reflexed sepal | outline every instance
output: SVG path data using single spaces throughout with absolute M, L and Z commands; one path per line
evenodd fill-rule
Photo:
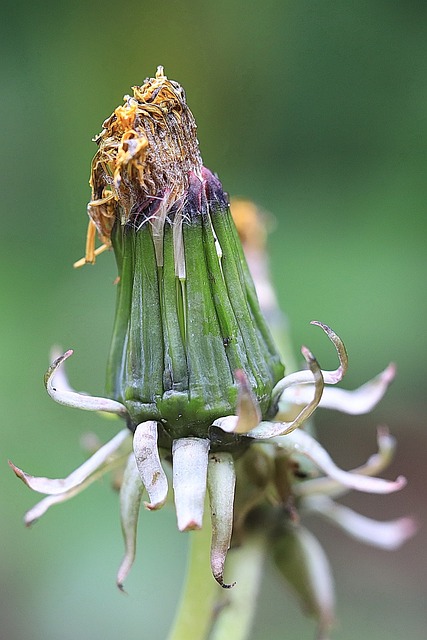
M 259 439 L 267 439 L 279 436 L 287 436 L 303 425 L 310 417 L 318 406 L 322 396 L 324 386 L 324 382 L 321 370 L 315 358 L 307 348 L 302 347 L 302 353 L 308 365 L 314 381 L 314 396 L 308 404 L 301 410 L 293 421 L 289 422 L 263 422 L 246 434 L 251 437 Z
M 386 494 L 401 490 L 406 484 L 406 480 L 403 476 L 399 476 L 395 481 L 390 481 L 385 479 L 374 477 L 369 477 L 353 471 L 348 472 L 341 469 L 336 465 L 326 450 L 311 436 L 300 429 L 297 429 L 285 436 L 274 438 L 275 443 L 285 452 L 291 456 L 295 454 L 304 456 L 309 459 L 330 478 L 334 480 L 343 487 L 369 493 Z
M 389 521 L 377 521 L 362 515 L 343 505 L 338 504 L 326 496 L 320 495 L 314 495 L 305 498 L 302 504 L 305 512 L 317 514 L 339 527 L 352 537 L 362 542 L 382 549 L 393 550 L 399 547 L 414 535 L 417 530 L 417 525 L 414 519 L 410 517 L 404 517 Z
M 341 339 L 329 326 L 317 321 L 312 321 L 311 324 L 321 327 L 335 347 L 338 356 L 339 362 L 337 369 L 331 371 L 321 370 L 322 377 L 325 384 L 336 384 L 341 381 L 347 370 L 348 364 L 348 358 L 345 346 Z M 281 403 L 284 392 L 288 389 L 293 388 L 297 385 L 312 384 L 313 379 L 308 370 L 304 370 L 289 374 L 277 383 L 272 392 L 273 399 L 272 406 L 276 412 L 275 417 L 276 420 L 283 420 L 283 415 L 287 414 L 286 408 L 281 407 Z M 286 405 L 286 398 L 284 398 L 285 402 Z
M 28 474 L 9 461 L 10 466 L 14 472 L 28 487 L 37 492 L 48 495 L 59 495 L 64 494 L 76 488 L 101 468 L 110 464 L 121 447 L 129 438 L 129 433 L 127 429 L 123 429 L 108 442 L 97 450 L 91 457 L 69 475 L 64 478 L 54 479 L 43 477 L 38 477 Z
M 396 368 L 392 362 L 381 373 L 358 388 L 353 390 L 348 390 L 331 387 L 325 387 L 319 407 L 337 410 L 352 415 L 358 415 L 370 412 L 379 402 L 384 395 L 389 385 L 393 380 L 395 376 Z M 281 403 L 287 402 L 293 405 L 305 404 L 312 393 L 309 385 L 295 385 L 286 389 L 281 396 Z
M 150 510 L 156 510 L 162 507 L 167 498 L 168 490 L 168 485 L 167 478 L 160 461 L 157 443 L 158 436 L 157 429 L 157 423 L 154 421 L 148 421 L 138 425 L 135 431 L 133 439 L 133 445 L 135 458 L 141 480 L 146 489 L 150 499 L 150 503 L 145 503 L 146 508 Z
M 231 588 L 236 583 L 225 584 L 223 579 L 225 559 L 230 546 L 233 524 L 233 516 L 234 496 L 236 477 L 232 455 L 222 452 L 209 454 L 207 481 L 210 505 L 212 529 L 211 560 L 211 567 L 214 578 L 224 588 Z
M 178 528 L 181 532 L 201 528 L 203 517 L 206 488 L 209 445 L 209 440 L 191 437 L 175 440 L 172 445 L 173 467 L 173 484 Z
M 123 536 L 125 544 L 125 555 L 119 568 L 117 575 L 117 586 L 123 591 L 123 583 L 131 568 L 135 558 L 137 526 L 141 500 L 144 489 L 139 473 L 134 455 L 132 453 L 128 459 L 120 492 L 120 513 Z
M 60 404 L 70 407 L 91 411 L 100 411 L 118 414 L 123 416 L 127 415 L 126 407 L 119 402 L 106 398 L 91 396 L 81 393 L 75 391 L 69 387 L 64 376 L 59 376 L 58 384 L 54 387 L 55 375 L 59 367 L 73 354 L 73 350 L 69 350 L 56 359 L 50 366 L 44 377 L 44 381 L 46 389 L 51 398 Z
M 25 514 L 24 521 L 26 526 L 30 526 L 35 522 L 52 506 L 68 500 L 77 495 L 92 483 L 109 471 L 113 471 L 122 466 L 124 459 L 129 455 L 131 440 L 128 428 L 120 432 L 110 441 L 95 451 L 90 458 L 66 478 L 60 479 L 51 479 L 43 477 L 35 477 L 25 473 L 10 462 L 9 463 L 15 474 L 27 484 L 31 489 L 48 495 Z
M 372 476 L 376 475 L 383 471 L 390 463 L 394 454 L 396 443 L 395 438 L 391 435 L 386 427 L 383 426 L 378 428 L 377 432 L 378 452 L 370 456 L 366 463 L 352 470 L 351 472 L 359 475 Z M 296 495 L 301 497 L 306 496 L 323 494 L 333 497 L 339 497 L 347 492 L 349 489 L 336 479 L 329 477 L 321 477 L 307 480 L 294 486 L 293 490 Z

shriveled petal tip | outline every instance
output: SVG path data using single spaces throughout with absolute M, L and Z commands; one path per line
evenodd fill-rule
M 150 503 L 145 503 L 146 508 L 150 510 L 155 510 L 161 508 L 167 499 L 168 487 L 167 477 L 160 462 L 157 444 L 158 433 L 157 430 L 157 423 L 154 421 L 148 421 L 137 425 L 133 439 L 133 445 L 136 462 L 142 482 L 146 489 L 150 499 Z
M 189 437 L 176 440 L 172 444 L 173 467 L 173 485 L 178 528 L 181 531 L 200 529 L 202 525 L 206 489 L 209 443 L 208 439 Z
M 62 391 L 73 391 L 72 387 L 70 386 L 66 372 L 65 367 L 58 366 L 55 373 L 55 387 Z M 71 355 L 73 354 L 73 350 L 68 350 L 64 355 L 63 349 L 56 345 L 51 348 L 49 355 L 49 361 L 53 363 L 63 358 L 62 362 Z
M 26 473 L 17 467 L 9 460 L 9 464 L 17 476 L 29 487 L 37 492 L 49 495 L 56 495 L 63 494 L 73 489 L 82 483 L 92 474 L 104 465 L 117 451 L 125 441 L 130 437 L 130 433 L 128 429 L 122 429 L 117 435 L 98 450 L 86 461 L 66 478 L 54 479 L 43 477 L 36 477 Z
M 73 354 L 73 350 L 68 350 L 61 356 L 56 359 L 50 366 L 44 377 L 44 381 L 46 389 L 51 398 L 62 405 L 90 411 L 100 411 L 118 414 L 123 416 L 127 415 L 127 411 L 124 405 L 116 401 L 110 399 L 82 394 L 70 389 L 68 383 L 64 386 L 64 376 L 60 377 L 58 385 L 53 386 L 54 379 L 56 379 L 56 373 L 59 367 Z
M 301 454 L 308 458 L 331 478 L 337 482 L 343 487 L 371 493 L 386 494 L 402 489 L 406 484 L 406 479 L 400 475 L 395 481 L 384 480 L 386 479 L 368 477 L 354 472 L 347 472 L 337 467 L 325 449 L 311 436 L 300 429 L 294 431 L 285 437 L 275 438 L 275 441 L 279 446 L 290 454 Z M 302 483 L 302 487 L 306 483 Z
M 416 533 L 417 527 L 416 522 L 410 517 L 405 517 L 390 521 L 381 522 L 366 517 L 345 506 L 336 503 L 326 496 L 312 496 L 304 499 L 303 504 L 304 511 L 318 514 L 327 520 L 338 526 L 349 535 L 360 541 L 373 546 L 387 550 L 393 550 L 401 546 Z
M 389 385 L 395 376 L 396 368 L 394 364 L 390 364 L 386 369 L 374 378 L 355 390 L 346 390 L 335 388 L 326 387 L 319 406 L 323 408 L 338 410 L 344 413 L 354 415 L 358 415 L 370 412 L 378 403 L 384 395 Z M 305 386 L 296 386 L 285 389 L 280 400 L 295 404 L 303 404 L 308 401 L 309 395 L 311 392 L 309 387 Z
M 216 581 L 224 588 L 232 588 L 236 583 L 224 584 L 224 567 L 227 554 L 230 546 L 233 524 L 233 514 L 234 496 L 236 477 L 232 455 L 226 452 L 209 454 L 207 481 L 211 513 L 212 535 L 211 552 L 210 556 L 212 573 Z
M 123 584 L 134 562 L 136 550 L 136 539 L 138 519 L 141 500 L 144 489 L 136 463 L 134 455 L 130 454 L 124 474 L 120 494 L 120 511 L 122 531 L 125 544 L 125 554 L 117 574 L 117 585 L 123 592 Z
M 308 404 L 304 407 L 293 421 L 289 422 L 261 422 L 258 426 L 247 433 L 247 436 L 258 439 L 267 439 L 290 434 L 304 423 L 312 414 L 318 405 L 321 399 L 324 387 L 322 372 L 315 358 L 306 347 L 302 347 L 301 351 L 309 366 L 310 370 L 308 374 L 314 378 L 314 396 Z
M 327 325 L 319 321 L 311 321 L 311 325 L 319 326 L 323 330 L 334 345 L 336 349 L 340 364 L 340 365 L 335 371 L 322 371 L 326 384 L 335 384 L 341 381 L 345 374 L 348 368 L 348 355 L 344 344 L 338 335 Z

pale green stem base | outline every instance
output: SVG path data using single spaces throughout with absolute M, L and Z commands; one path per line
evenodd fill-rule
M 229 552 L 227 559 L 227 569 L 228 579 L 236 580 L 236 585 L 231 589 L 223 592 L 222 597 L 209 640 L 248 640 L 256 610 L 257 601 L 262 579 L 266 549 L 266 540 L 262 534 L 246 534 L 243 545 Z
M 265 541 L 260 534 L 248 534 L 243 545 L 229 552 L 226 565 L 229 578 L 237 582 L 235 586 L 228 590 L 221 589 L 213 579 L 209 565 L 211 534 L 210 526 L 204 525 L 202 530 L 190 533 L 191 537 L 187 577 L 181 601 L 171 630 L 166 640 L 248 640 L 256 608 L 256 604 L 261 582 L 265 555 Z
M 188 533 L 190 540 L 187 575 L 182 597 L 170 632 L 167 640 L 206 640 L 212 621 L 212 615 L 220 588 L 212 577 L 209 561 L 210 556 L 211 530 L 210 524 L 205 522 L 201 530 Z

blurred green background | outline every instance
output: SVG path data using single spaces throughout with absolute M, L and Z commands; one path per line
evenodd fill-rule
M 92 487 L 75 500 L 51 510 L 31 531 L 25 530 L 20 517 L 37 499 L 7 469 L 7 457 L 30 472 L 57 477 L 67 474 L 83 460 L 78 438 L 90 430 L 106 441 L 118 427 L 95 416 L 53 405 L 42 386 L 51 343 L 76 350 L 67 370 L 75 387 L 102 394 L 105 363 L 113 320 L 115 267 L 112 255 L 103 255 L 96 265 L 75 272 L 70 265 L 83 254 L 90 161 L 96 147 L 90 140 L 125 94 L 163 63 L 166 73 L 183 84 L 196 119 L 205 165 L 218 172 L 227 191 L 254 199 L 277 218 L 270 242 L 272 271 L 282 306 L 290 320 L 295 344 L 308 343 L 326 368 L 335 362 L 329 344 L 309 321 L 316 318 L 332 325 L 346 341 L 351 363 L 345 386 L 351 388 L 373 376 L 393 359 L 400 374 L 383 403 L 368 417 L 350 418 L 324 411 L 317 420 L 320 435 L 342 467 L 358 465 L 375 449 L 375 425 L 386 422 L 399 440 L 398 455 L 387 475 L 407 474 L 410 484 L 401 494 L 387 497 L 352 495 L 346 501 L 369 515 L 387 519 L 410 513 L 426 523 L 424 454 L 426 450 L 424 360 L 426 352 L 426 261 L 427 4 L 419 0 L 361 0 L 309 2 L 302 0 L 149 2 L 145 1 L 2 2 L 1 45 L 2 198 L 1 269 L 1 381 L 2 407 L 0 485 L 0 637 L 11 640 L 163 639 L 174 612 L 185 565 L 186 536 L 177 534 L 173 512 L 142 513 L 136 566 L 127 583 L 128 598 L 116 591 L 115 574 L 122 552 L 117 498 L 106 481 Z M 329 552 L 337 583 L 338 622 L 332 638 L 344 640 L 425 639 L 427 547 L 423 527 L 416 538 L 395 554 L 370 549 L 313 520 L 308 523 Z M 313 637 L 313 628 L 269 567 L 252 640 Z

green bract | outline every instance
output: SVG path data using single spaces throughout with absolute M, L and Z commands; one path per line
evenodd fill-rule
M 207 170 L 203 168 L 201 178 L 191 174 L 178 222 L 176 207 L 172 207 L 163 227 L 162 261 L 158 265 L 151 221 L 162 205 L 157 202 L 124 224 L 117 220 L 112 232 L 112 241 L 119 272 L 116 318 L 107 376 L 107 392 L 109 396 L 123 403 L 128 410 L 133 425 L 150 419 L 159 421 L 172 438 L 190 436 L 207 437 L 209 428 L 216 418 L 236 413 L 237 392 L 236 371 L 243 371 L 258 402 L 263 419 L 271 415 L 272 389 L 283 376 L 283 367 L 260 309 L 252 281 L 220 182 Z M 181 224 L 184 275 L 180 277 L 176 274 L 177 251 L 173 237 L 176 224 Z

